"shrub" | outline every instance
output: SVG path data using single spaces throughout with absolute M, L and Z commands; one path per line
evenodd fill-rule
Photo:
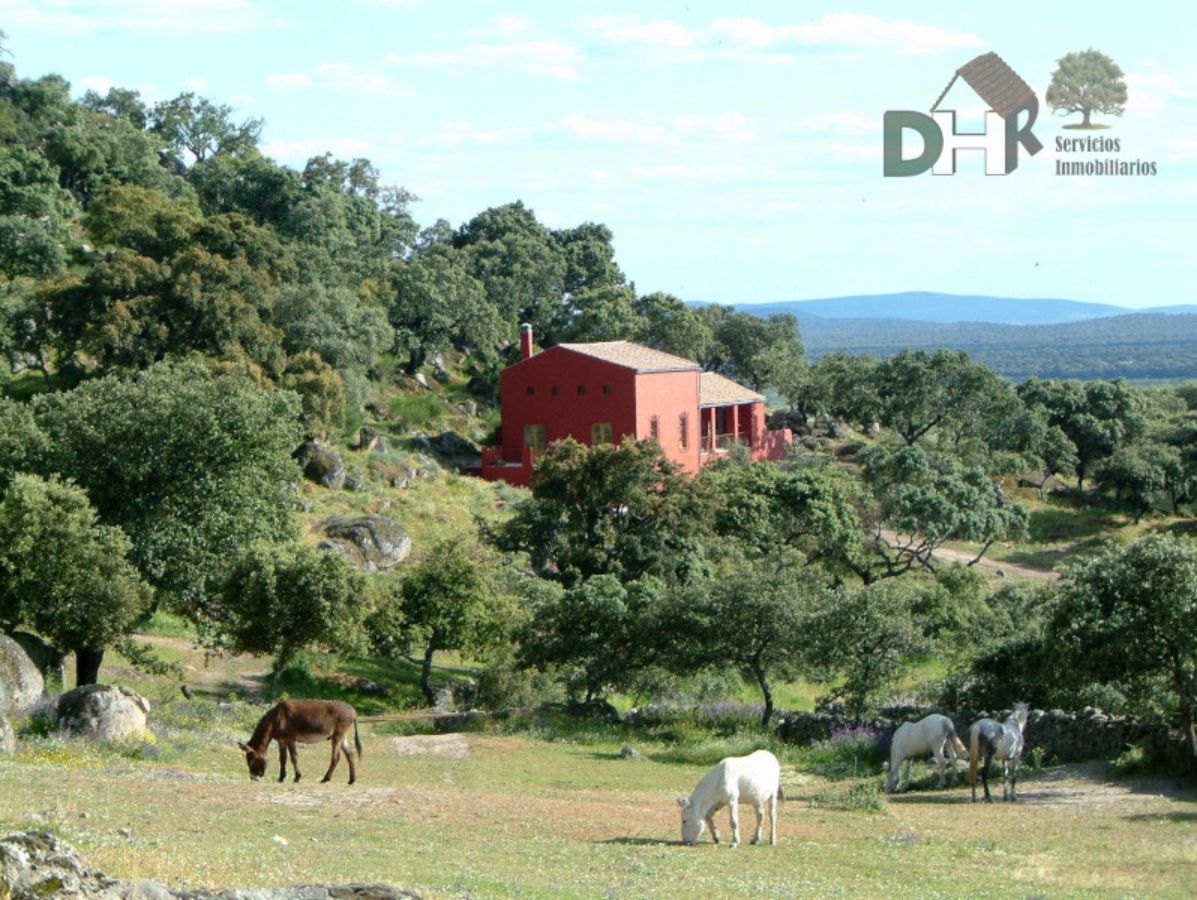
M 881 787 L 879 779 L 864 779 L 852 782 L 845 788 L 838 787 L 828 788 L 813 795 L 810 802 L 812 808 L 848 811 L 881 811 L 884 807 L 882 800 Z
M 857 778 L 864 774 L 880 770 L 885 757 L 880 732 L 867 725 L 856 726 L 847 725 L 836 728 L 828 739 L 816 742 L 798 751 L 801 762 L 817 773 L 830 778 Z

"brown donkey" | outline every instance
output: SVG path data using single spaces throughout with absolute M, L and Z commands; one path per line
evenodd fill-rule
M 355 756 L 348 743 L 348 730 L 353 728 L 357 759 L 362 758 L 362 745 L 358 731 L 356 710 L 350 705 L 340 701 L 310 700 L 286 700 L 280 702 L 262 717 L 248 743 L 239 743 L 240 749 L 245 752 L 251 780 L 257 780 L 264 776 L 267 765 L 266 755 L 270 741 L 275 740 L 279 746 L 280 770 L 279 783 L 286 779 L 286 760 L 289 753 L 294 770 L 294 782 L 301 779 L 296 743 L 317 743 L 328 739 L 333 743 L 330 765 L 321 782 L 329 782 L 343 750 L 349 765 L 349 785 L 356 781 Z

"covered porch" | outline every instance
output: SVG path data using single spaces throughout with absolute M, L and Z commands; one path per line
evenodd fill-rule
M 765 425 L 764 396 L 715 373 L 705 372 L 701 374 L 699 416 L 699 446 L 702 465 L 727 455 L 736 447 L 746 447 L 751 460 L 780 460 L 787 454 L 792 440 L 790 430 L 768 431 Z

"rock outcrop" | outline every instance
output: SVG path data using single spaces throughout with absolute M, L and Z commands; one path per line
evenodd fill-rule
M 368 427 L 361 427 L 359 431 L 358 450 L 365 452 L 385 453 L 388 448 L 385 438 L 379 432 L 372 428 Z
M 370 573 L 388 570 L 405 561 L 412 549 L 411 538 L 404 529 L 390 518 L 379 515 L 361 516 L 334 516 L 318 522 L 315 529 L 323 536 L 317 545 L 321 548 L 341 553 L 358 568 Z
M 479 457 L 481 452 L 479 446 L 474 442 L 452 430 L 445 430 L 430 441 L 434 451 L 444 456 L 456 459 Z
M 37 703 L 44 691 L 44 681 L 41 673 L 30 657 L 18 642 L 11 637 L 0 634 L 0 684 L 4 685 L 3 693 L 7 695 L 7 701 L 0 705 L 0 716 L 14 714 L 25 711 Z
M 66 660 L 66 654 L 38 636 L 28 632 L 20 631 L 14 631 L 9 636 L 21 646 L 43 677 L 55 677 L 60 685 L 65 684 L 66 676 L 65 664 Z
M 8 707 L 8 699 L 7 688 L 4 683 L 0 680 L 0 755 L 11 753 L 15 750 L 15 739 L 13 731 L 4 712 Z
M 129 688 L 116 685 L 86 685 L 62 694 L 57 703 L 56 712 L 59 726 L 73 735 L 109 742 L 125 740 L 141 740 L 147 734 L 147 716 L 150 710 L 149 701 Z
M 293 455 L 298 462 L 306 478 L 333 490 L 339 490 L 344 484 L 346 475 L 342 460 L 338 452 L 318 441 L 310 440 L 300 445 Z
M 394 900 L 419 896 L 384 884 L 352 884 L 337 886 L 308 885 L 271 889 L 192 890 L 171 888 L 153 881 L 122 882 L 95 870 L 75 848 L 46 832 L 24 832 L 0 837 L 0 898 L 15 900 L 39 900 L 50 897 L 75 897 L 87 900 L 210 900 Z

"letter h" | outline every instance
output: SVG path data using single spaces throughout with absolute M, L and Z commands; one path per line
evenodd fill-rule
M 985 113 L 985 131 L 981 133 L 960 133 L 956 131 L 955 110 L 934 111 L 933 116 L 943 135 L 943 150 L 932 167 L 933 175 L 953 175 L 956 170 L 956 154 L 958 150 L 982 150 L 985 155 L 985 171 L 987 175 L 1007 175 L 1005 122 L 997 112 L 990 110 Z

